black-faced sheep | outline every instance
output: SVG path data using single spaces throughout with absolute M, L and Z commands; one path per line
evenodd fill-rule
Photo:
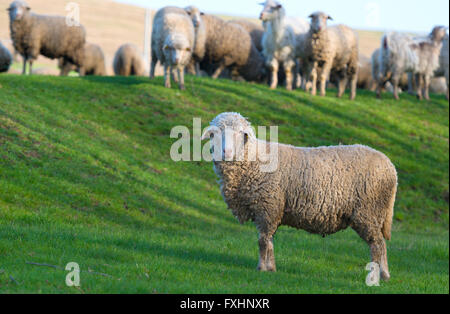
M 171 72 L 173 68 L 177 70 L 179 85 L 180 89 L 185 90 L 184 74 L 186 66 L 190 64 L 195 47 L 195 31 L 193 22 L 185 10 L 173 7 L 166 7 L 159 10 L 154 17 L 152 36 L 152 58 L 151 73 L 150 77 L 154 78 L 154 70 L 158 60 L 164 67 L 165 87 L 171 88 Z
M 350 79 L 350 99 L 355 99 L 356 95 L 358 71 L 359 53 L 358 36 L 353 30 L 344 25 L 339 25 L 331 27 L 327 27 L 327 21 L 332 19 L 330 16 L 322 12 L 317 12 L 310 15 L 311 21 L 311 28 L 305 41 L 305 61 L 309 74 L 312 85 L 311 94 L 316 95 L 317 80 L 320 85 L 320 96 L 326 96 L 326 83 L 330 76 L 331 71 L 336 74 L 338 81 L 338 97 L 342 97 L 348 82 Z
M 123 44 L 117 51 L 114 58 L 113 63 L 113 67 L 115 75 L 122 76 L 144 76 L 146 72 L 145 62 L 142 55 L 139 51 L 138 47 L 133 44 Z
M 84 55 L 83 64 L 85 72 L 85 75 L 106 76 L 105 58 L 104 54 L 100 46 L 90 43 L 86 43 L 84 49 Z M 79 73 L 79 68 L 75 65 L 69 62 L 62 57 L 58 62 L 58 66 L 61 71 L 60 74 L 62 76 L 66 76 L 72 71 L 78 71 Z
M 223 198 L 235 217 L 242 223 L 250 220 L 254 222 L 259 232 L 260 259 L 258 268 L 262 271 L 276 271 L 273 249 L 273 237 L 279 226 L 285 225 L 324 236 L 333 234 L 351 226 L 370 247 L 373 262 L 380 264 L 382 278 L 386 280 L 390 278 L 385 240 L 390 240 L 397 186 L 397 173 L 395 167 L 384 154 L 365 146 L 345 146 L 310 148 L 303 148 L 268 142 L 258 140 L 249 122 L 238 113 L 223 113 L 216 117 L 203 135 L 202 139 L 210 139 L 215 171 L 219 178 Z
M 9 50 L 0 42 L 0 73 L 3 72 L 7 72 L 13 60 L 12 56 Z
M 399 99 L 399 81 L 401 76 L 405 73 L 410 73 L 414 76 L 416 84 L 416 94 L 419 99 L 425 98 L 429 100 L 429 88 L 431 80 L 435 72 L 439 67 L 439 58 L 442 46 L 442 42 L 446 33 L 446 27 L 437 26 L 432 31 L 428 38 L 420 39 L 415 39 L 408 35 L 394 32 L 383 36 L 381 48 L 380 59 L 381 72 L 378 83 L 377 93 L 377 97 L 381 98 L 381 89 L 387 81 L 391 82 L 394 88 L 394 95 L 395 99 Z
M 9 12 L 11 37 L 13 41 L 15 49 L 24 57 L 23 74 L 26 74 L 26 67 L 28 61 L 31 75 L 34 60 L 41 54 L 51 59 L 62 58 L 76 65 L 80 68 L 80 75 L 84 75 L 83 62 L 83 57 L 86 33 L 84 27 L 80 25 L 69 26 L 65 17 L 40 15 L 32 13 L 30 8 L 24 1 L 13 1 L 8 9 Z

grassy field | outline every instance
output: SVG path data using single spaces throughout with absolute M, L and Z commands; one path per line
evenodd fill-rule
M 333 89 L 326 98 L 313 98 L 301 91 L 269 90 L 266 86 L 188 77 L 186 92 L 164 89 L 161 79 L 107 77 L 103 78 L 63 78 L 39 76 L 28 77 L 1 75 L 0 80 L 0 293 L 341 293 L 449 293 L 449 106 L 444 97 L 434 95 L 431 101 L 420 103 L 406 94 L 396 103 L 390 94 L 377 101 L 372 92 L 360 92 L 357 101 L 337 100 Z M 400 179 L 392 241 L 388 245 L 392 280 L 377 287 L 367 288 L 365 266 L 370 260 L 369 248 L 353 231 L 349 230 L 324 239 L 284 227 L 276 234 L 275 245 L 278 273 L 260 273 L 256 271 L 258 251 L 256 230 L 252 224 L 238 225 L 222 200 L 211 164 L 204 162 L 172 162 L 168 154 L 175 140 L 169 138 L 170 130 L 177 125 L 192 127 L 192 117 L 200 117 L 205 127 L 215 115 L 224 111 L 237 111 L 250 118 L 254 125 L 278 125 L 280 141 L 301 146 L 311 146 L 359 143 L 369 145 L 387 154 L 398 168 Z M 64 266 L 70 262 L 77 262 L 82 268 L 80 289 L 66 287 Z M 60 268 L 31 265 L 27 262 L 56 265 Z

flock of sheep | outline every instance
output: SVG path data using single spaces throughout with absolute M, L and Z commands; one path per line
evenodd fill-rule
M 349 85 L 351 100 L 356 97 L 357 88 L 376 89 L 379 98 L 383 89 L 391 90 L 398 100 L 401 89 L 405 89 L 421 98 L 428 98 L 431 79 L 436 76 L 444 76 L 446 80 L 447 98 L 449 86 L 449 53 L 447 27 L 436 26 L 427 37 L 415 37 L 401 33 L 389 33 L 384 36 L 379 49 L 375 51 L 370 62 L 359 55 L 358 37 L 355 31 L 345 25 L 329 26 L 327 22 L 333 18 L 321 11 L 309 15 L 310 21 L 286 16 L 286 9 L 276 0 L 266 0 L 260 15 L 261 25 L 242 19 L 227 21 L 215 16 L 204 13 L 192 6 L 186 8 L 166 7 L 159 10 L 154 17 L 151 44 L 151 60 L 150 78 L 155 77 L 155 70 L 158 60 L 164 68 L 165 86 L 170 88 L 172 77 L 184 89 L 184 72 L 203 76 L 207 75 L 213 78 L 223 77 L 269 84 L 274 89 L 283 81 L 287 90 L 300 87 L 314 95 L 318 92 L 323 96 L 329 84 L 334 84 L 338 90 L 338 97 L 342 96 Z M 105 57 L 101 48 L 97 45 L 86 42 L 86 29 L 81 25 L 68 25 L 65 17 L 47 16 L 32 13 L 28 5 L 22 1 L 15 1 L 9 6 L 10 26 L 13 49 L 8 49 L 0 43 L 0 72 L 6 72 L 13 61 L 13 52 L 23 56 L 23 75 L 27 72 L 27 63 L 31 74 L 34 60 L 40 55 L 59 60 L 60 75 L 66 75 L 73 70 L 78 71 L 80 75 L 106 75 Z M 113 63 L 114 74 L 123 76 L 134 75 L 143 76 L 146 72 L 146 64 L 142 55 L 134 44 L 125 44 L 117 50 Z

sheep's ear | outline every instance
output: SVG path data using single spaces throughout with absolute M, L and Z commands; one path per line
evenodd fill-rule
M 205 140 L 210 139 L 212 134 L 214 134 L 214 130 L 213 127 L 208 127 L 203 134 L 201 139 L 202 141 Z
M 274 8 L 278 10 L 282 8 L 282 6 L 283 5 L 279 4 Z
M 200 12 L 200 15 L 203 16 L 206 14 L 204 12 Z
M 168 50 L 169 47 L 166 45 L 164 45 L 163 48 L 163 50 Z
M 307 17 L 311 19 L 314 17 L 314 14 L 312 14 Z
M 191 52 L 191 48 L 189 46 L 188 48 L 187 46 L 186 51 Z
M 329 15 L 327 19 L 333 21 L 333 18 L 330 16 Z

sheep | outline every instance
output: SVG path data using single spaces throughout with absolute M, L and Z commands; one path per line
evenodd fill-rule
M 305 59 L 307 63 L 308 72 L 312 85 L 311 94 L 316 95 L 317 80 L 320 85 L 320 96 L 326 96 L 326 83 L 330 76 L 331 70 L 336 74 L 338 81 L 338 95 L 339 99 L 344 94 L 349 78 L 350 80 L 350 99 L 354 100 L 356 95 L 358 72 L 358 62 L 359 58 L 358 37 L 354 31 L 345 25 L 340 25 L 329 27 L 327 25 L 327 20 L 333 20 L 330 16 L 322 12 L 315 12 L 309 16 L 311 19 L 311 28 L 305 41 Z
M 0 73 L 8 71 L 11 64 L 12 64 L 13 58 L 11 54 L 7 48 L 0 42 Z
M 255 46 L 259 52 L 263 51 L 262 41 L 264 34 L 264 29 L 262 25 L 259 25 L 255 23 L 245 19 L 234 19 L 229 22 L 240 25 L 243 28 L 249 33 Z
M 6 40 L 0 40 L 0 41 L 6 49 L 8 49 L 13 58 L 13 62 L 19 62 L 19 54 L 15 48 L 14 49 L 14 45 L 12 41 L 13 40 L 8 39 Z
M 381 49 L 377 48 L 373 53 L 371 59 L 372 73 L 372 77 L 376 90 L 378 86 L 377 85 L 380 79 L 381 71 L 380 59 Z M 412 75 L 405 73 L 399 78 L 399 92 L 403 92 L 402 91 L 407 89 L 409 94 L 414 94 L 414 84 Z M 387 90 L 393 94 L 394 90 L 392 86 L 388 81 L 383 87 Z
M 404 73 L 409 73 L 413 75 L 416 83 L 416 94 L 418 99 L 429 99 L 429 87 L 431 79 L 439 66 L 439 57 L 442 46 L 442 42 L 445 36 L 446 28 L 441 26 L 435 26 L 427 38 L 419 40 L 413 38 L 407 34 L 395 33 L 389 33 L 383 36 L 382 40 L 380 58 L 381 73 L 379 78 L 377 92 L 377 97 L 381 99 L 381 89 L 385 82 L 390 81 L 394 87 L 394 98 L 399 100 L 399 82 L 400 76 Z
M 105 58 L 104 54 L 100 46 L 90 43 L 86 43 L 84 50 L 84 57 L 83 62 L 85 73 L 85 75 L 106 76 Z M 63 58 L 60 58 L 58 62 L 58 66 L 61 71 L 60 74 L 62 76 L 67 76 L 70 71 L 80 71 L 77 67 Z
M 206 28 L 205 55 L 202 63 L 215 66 L 215 70 L 211 77 L 216 80 L 226 68 L 231 68 L 234 76 L 240 75 L 249 81 L 260 81 L 265 74 L 264 67 L 264 59 L 255 46 L 249 33 L 241 26 L 231 21 L 227 22 L 213 15 L 205 14 L 200 17 Z
M 304 44 L 303 36 L 309 31 L 309 23 L 303 20 L 290 18 L 286 17 L 286 12 L 284 8 L 279 2 L 272 0 L 267 0 L 263 5 L 264 7 L 260 15 L 260 20 L 262 20 L 265 26 L 265 32 L 262 40 L 263 54 L 266 60 L 266 65 L 269 69 L 271 73 L 271 80 L 270 88 L 275 89 L 278 85 L 278 73 L 280 65 L 282 63 L 286 76 L 286 89 L 292 91 L 294 79 L 294 68 L 298 69 L 298 59 L 303 53 L 303 49 L 299 48 Z
M 279 226 L 284 225 L 305 230 L 311 233 L 326 236 L 351 227 L 370 246 L 372 261 L 380 265 L 382 279 L 386 280 L 390 279 L 385 240 L 390 240 L 397 186 L 397 170 L 387 156 L 373 149 L 362 145 L 308 148 L 295 147 L 256 139 L 254 131 L 247 119 L 236 113 L 224 113 L 217 116 L 203 134 L 202 140 L 211 139 L 212 158 L 215 172 L 219 178 L 221 193 L 226 203 L 241 224 L 253 220 L 259 232 L 259 242 L 260 256 L 258 268 L 261 271 L 276 271 L 273 249 L 273 237 Z
M 137 46 L 133 44 L 125 44 L 120 46 L 115 55 L 113 62 L 113 67 L 115 75 L 120 76 L 144 76 L 146 71 L 145 62 Z
M 76 65 L 80 68 L 80 75 L 84 75 L 83 61 L 83 57 L 86 33 L 84 27 L 80 25 L 69 26 L 65 17 L 40 15 L 32 13 L 30 7 L 23 1 L 15 1 L 10 4 L 9 10 L 11 37 L 13 41 L 15 49 L 23 56 L 23 69 L 22 73 L 26 75 L 26 67 L 29 62 L 29 72 L 31 75 L 33 63 L 37 58 L 41 54 L 51 59 L 62 58 Z
M 372 71 L 372 66 L 371 59 L 366 57 L 361 56 L 359 62 L 358 78 L 357 83 L 357 87 L 361 89 L 364 89 L 374 91 L 376 87 L 375 85 L 375 81 L 373 80 Z
M 192 55 L 195 48 L 195 31 L 193 22 L 189 17 L 185 10 L 173 7 L 166 7 L 159 10 L 156 14 L 153 22 L 152 43 L 152 61 L 150 78 L 154 78 L 154 70 L 158 59 L 164 67 L 165 85 L 166 89 L 171 87 L 171 69 L 177 69 L 180 90 L 185 90 L 184 73 L 185 69 L 191 61 Z
M 447 89 L 446 96 L 447 100 L 449 100 L 449 91 L 450 87 L 449 80 L 449 36 L 447 33 L 444 38 L 441 52 L 439 62 L 440 60 L 440 68 L 442 69 L 444 76 L 446 80 Z

